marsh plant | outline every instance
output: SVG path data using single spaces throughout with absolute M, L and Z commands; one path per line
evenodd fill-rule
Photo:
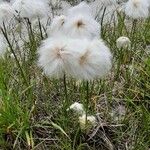
M 150 29 L 150 4 L 149 0 L 89 0 L 85 1 L 43 0 L 16 0 L 4 1 L 0 0 L 0 5 L 0 149 L 35 149 L 45 150 L 50 149 L 55 150 L 78 150 L 82 149 L 97 150 L 113 150 L 117 149 L 126 150 L 148 150 L 150 145 L 150 141 L 149 137 L 150 133 L 150 105 L 149 101 L 150 97 Z

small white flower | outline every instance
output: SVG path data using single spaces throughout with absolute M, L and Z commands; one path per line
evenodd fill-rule
M 86 120 L 86 115 L 85 114 L 81 116 L 80 115 L 79 120 L 80 128 L 83 130 L 92 128 L 92 127 L 96 126 L 97 122 L 96 118 L 94 117 L 96 116 L 90 115 L 92 116 L 87 116 L 87 123 Z
M 68 110 L 72 110 L 76 112 L 77 114 L 81 115 L 85 114 L 85 112 L 83 104 L 76 102 L 72 104 L 67 110 L 68 112 Z
M 134 19 L 143 18 L 147 18 L 149 13 L 148 6 L 149 8 L 149 4 L 147 0 L 130 0 L 126 3 L 125 7 L 125 11 L 126 15 Z
M 130 46 L 131 42 L 129 38 L 127 37 L 121 36 L 123 37 L 119 37 L 116 41 L 117 48 L 120 48 L 118 49 L 123 48 L 128 48 Z

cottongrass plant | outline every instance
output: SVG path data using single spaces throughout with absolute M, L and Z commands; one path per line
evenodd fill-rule
M 72 110 L 73 110 L 76 115 L 77 115 L 81 130 L 87 133 L 89 132 L 91 128 L 94 128 L 97 124 L 97 120 L 95 116 L 91 115 L 86 115 L 86 112 L 83 104 L 76 102 L 71 105 L 70 106 L 67 110 L 67 111 Z
M 0 36 L 0 56 L 0 64 L 0 149 L 65 149 L 69 150 L 84 149 L 91 149 L 95 150 L 102 149 L 107 150 L 122 149 L 149 149 L 150 136 L 149 124 L 150 120 L 149 105 L 150 89 L 149 76 L 150 72 L 149 47 L 150 42 L 149 23 L 149 18 L 133 18 L 119 11 L 120 7 L 120 0 L 118 4 L 111 4 L 104 6 L 100 0 L 95 5 L 96 7 L 91 7 L 95 0 L 88 0 L 89 6 L 84 2 L 68 10 L 69 6 L 61 8 L 63 0 L 55 5 L 56 1 L 40 1 L 46 5 L 45 8 L 35 5 L 31 7 L 28 0 L 24 7 L 23 11 L 27 18 L 20 16 L 21 12 L 14 11 L 13 6 L 15 0 L 6 3 L 8 7 L 1 7 L 0 12 L 5 12 L 0 14 L 1 21 Z M 124 20 L 136 22 L 136 26 L 130 28 L 129 24 L 125 24 Z M 117 20 L 111 18 L 112 14 L 117 14 Z M 100 8 L 97 15 L 94 13 L 98 7 Z M 56 13 L 61 15 L 54 18 Z M 114 27 L 109 23 L 113 21 Z M 30 11 L 25 13 L 25 8 Z M 111 62 L 112 56 L 113 52 L 113 63 Z M 35 6 L 34 11 L 30 9 Z M 11 12 L 9 8 L 13 9 L 12 14 Z M 0 5 L 5 3 L 0 1 Z M 43 13 L 46 9 L 48 13 Z M 107 78 L 103 77 L 108 74 Z M 100 18 L 99 22 L 97 16 Z
M 69 9 L 66 17 L 62 16 L 56 18 L 52 23 L 50 30 L 52 36 L 45 40 L 41 46 L 38 52 L 39 56 L 39 66 L 43 68 L 45 73 L 50 77 L 59 78 L 70 76 L 74 77 L 76 79 L 87 81 L 87 85 L 86 112 L 86 116 L 87 116 L 89 101 L 88 85 L 88 81 L 98 78 L 101 78 L 109 72 L 111 68 L 111 57 L 112 59 L 111 53 L 109 49 L 102 40 L 99 40 L 100 32 L 99 33 L 100 28 L 99 24 L 95 21 L 92 15 L 87 16 L 90 12 L 89 6 L 83 2 L 78 5 L 74 7 Z M 66 79 L 64 79 L 64 85 L 66 86 Z M 67 108 L 69 103 L 66 98 Z M 66 87 L 65 89 L 65 93 L 67 94 Z
M 147 18 L 149 14 L 149 10 L 147 9 L 149 9 L 149 5 L 148 0 L 129 0 L 125 5 L 125 11 L 126 15 L 134 19 L 143 18 Z

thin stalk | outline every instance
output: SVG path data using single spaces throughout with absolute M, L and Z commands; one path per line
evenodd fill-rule
M 86 112 L 86 125 L 87 123 L 87 117 L 88 113 L 89 99 L 89 81 L 86 81 L 86 102 L 85 106 Z
M 43 40 L 44 39 L 42 31 L 42 26 L 39 18 L 38 17 L 38 22 L 40 31 L 41 39 Z
M 104 34 L 103 23 L 106 10 L 106 7 L 105 7 L 102 15 L 101 24 L 101 29 L 102 37 L 104 37 Z
M 131 33 L 131 39 L 135 40 L 134 39 L 135 37 L 135 35 L 134 37 L 137 25 L 137 21 L 138 20 L 134 19 L 132 24 Z M 134 42 L 133 40 L 133 44 Z
M 68 94 L 67 85 L 66 79 L 66 75 L 64 74 L 63 82 L 64 86 L 65 99 L 64 104 L 64 106 L 65 112 L 66 110 L 69 106 Z
M 21 73 L 22 76 L 26 85 L 29 86 L 28 82 L 27 81 L 26 77 L 23 70 L 22 69 L 22 68 L 16 55 L 14 50 L 13 49 L 13 48 L 10 42 L 8 37 L 6 28 L 4 22 L 3 24 L 4 30 L 2 27 L 1 30 L 2 32 L 10 48 L 10 49 L 14 56 L 18 67 L 20 69 Z

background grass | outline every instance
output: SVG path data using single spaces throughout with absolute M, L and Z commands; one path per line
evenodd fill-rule
M 148 150 L 150 147 L 150 77 L 150 47 L 147 46 L 150 45 L 150 18 L 144 21 L 140 20 L 133 25 L 134 21 L 130 20 L 131 24 L 127 29 L 124 23 L 124 16 L 118 14 L 119 20 L 119 24 L 113 27 L 109 26 L 102 26 L 102 37 L 110 48 L 113 54 L 113 66 L 109 75 L 105 78 L 101 80 L 95 80 L 89 83 L 89 98 L 90 102 L 88 110 L 90 114 L 96 115 L 98 121 L 98 125 L 88 133 L 84 133 L 80 129 L 77 116 L 70 111 L 67 113 L 64 107 L 64 101 L 66 98 L 66 90 L 64 87 L 64 79 L 57 80 L 46 77 L 43 73 L 37 66 L 37 56 L 36 52 L 42 38 L 40 30 L 38 31 L 33 29 L 31 25 L 27 23 L 29 29 L 28 32 L 29 38 L 24 44 L 24 48 L 20 47 L 16 48 L 12 43 L 10 43 L 8 52 L 5 57 L 0 59 L 0 149 L 12 149 L 21 150 L 25 149 L 46 150 L 85 150 L 110 150 L 114 149 L 129 150 Z M 66 77 L 67 93 L 69 104 L 71 104 L 76 101 L 83 103 L 85 106 L 86 92 L 86 83 L 70 78 Z M 123 35 L 129 37 L 131 41 L 131 48 L 127 49 L 118 49 L 116 46 L 116 39 Z M 20 56 L 20 50 L 23 49 L 25 54 Z M 10 56 L 11 53 L 16 54 L 16 58 Z M 6 29 L 4 33 L 8 34 Z

